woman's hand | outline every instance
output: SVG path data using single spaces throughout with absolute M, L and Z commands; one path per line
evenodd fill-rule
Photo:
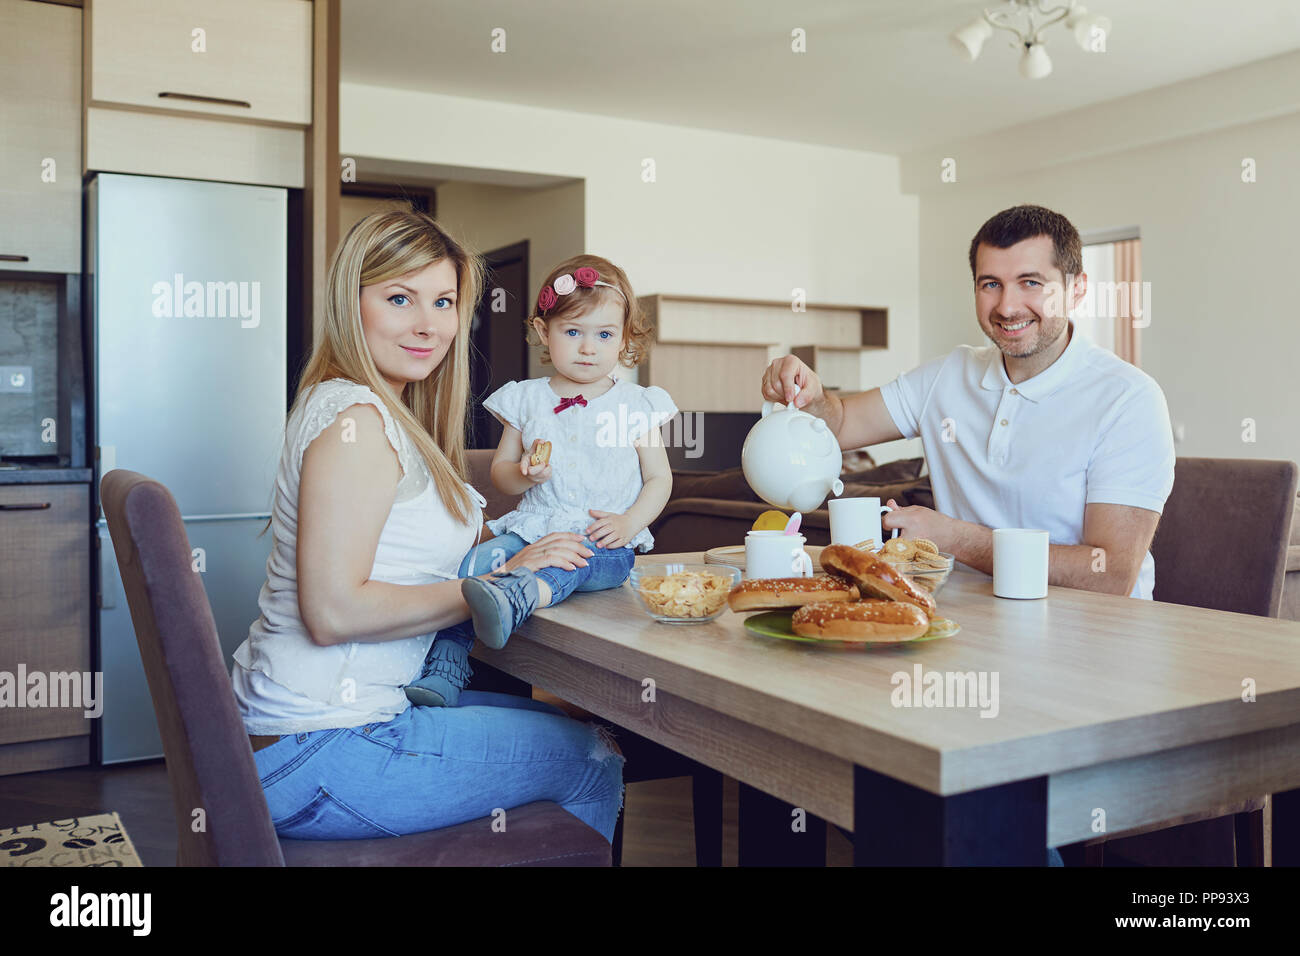
M 575 533 L 556 532 L 547 535 L 527 546 L 505 562 L 499 570 L 506 571 L 521 567 L 536 571 L 546 567 L 557 567 L 572 570 L 588 565 L 586 559 L 595 554 L 584 545 L 582 536 Z
M 589 509 L 589 514 L 598 519 L 586 531 L 587 536 L 597 547 L 614 549 L 626 547 L 630 541 L 641 529 L 632 526 L 632 522 L 626 514 L 617 514 Z
M 764 372 L 761 391 L 763 399 L 788 405 L 793 403 L 796 408 L 808 410 L 811 414 L 817 415 L 824 396 L 823 388 L 818 375 L 801 360 L 792 354 L 772 361 Z M 795 392 L 796 384 L 799 390 L 796 397 Z

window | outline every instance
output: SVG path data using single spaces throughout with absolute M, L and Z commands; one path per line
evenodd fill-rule
M 1127 230 L 1128 237 L 1109 236 L 1099 237 L 1102 241 L 1086 241 L 1083 250 L 1083 266 L 1088 278 L 1088 288 L 1084 299 L 1073 312 L 1075 326 L 1098 345 L 1112 351 L 1130 363 L 1140 367 L 1140 330 L 1150 323 L 1150 302 L 1149 283 L 1141 282 L 1141 252 L 1136 230 Z

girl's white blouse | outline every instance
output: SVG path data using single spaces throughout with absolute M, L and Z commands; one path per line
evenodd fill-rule
M 301 466 L 306 447 L 348 407 L 362 402 L 377 407 L 383 417 L 385 433 L 398 456 L 402 471 L 393 506 L 381 533 L 369 579 L 404 585 L 418 585 L 457 578 L 460 563 L 481 532 L 484 499 L 467 483 L 473 502 L 468 524 L 462 524 L 445 508 L 423 458 L 378 395 L 365 386 L 343 379 L 332 379 L 314 386 L 289 418 L 276 483 L 272 517 L 273 544 L 267 564 L 267 578 L 259 595 L 260 617 L 250 625 L 248 638 L 235 650 L 232 681 L 248 733 L 268 735 L 306 732 L 389 720 L 410 706 L 402 687 L 418 675 L 435 632 L 400 640 L 319 646 L 310 637 L 299 615 L 296 553 L 297 507 Z
M 513 532 L 529 543 L 553 532 L 585 532 L 597 519 L 589 514 L 591 509 L 613 513 L 624 513 L 635 501 L 643 486 L 639 457 L 634 441 L 667 422 L 679 411 L 666 391 L 658 386 L 644 387 L 620 380 L 601 395 L 587 399 L 586 406 L 571 406 L 558 413 L 553 410 L 562 402 L 545 377 L 505 384 L 486 400 L 483 406 L 502 422 L 520 430 L 526 451 L 536 439 L 552 442 L 551 479 L 526 490 L 516 510 L 487 523 L 495 535 Z M 651 550 L 654 537 L 644 528 L 628 545 L 643 552 Z

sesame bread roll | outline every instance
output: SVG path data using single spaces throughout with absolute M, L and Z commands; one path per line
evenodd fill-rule
M 933 597 L 904 574 L 871 553 L 843 545 L 831 545 L 824 548 L 819 559 L 823 569 L 836 577 L 855 585 L 862 595 L 913 604 L 925 612 L 927 619 L 933 616 L 937 608 Z
M 930 618 L 921 608 L 912 603 L 870 599 L 859 602 L 818 603 L 799 608 L 792 616 L 792 629 L 796 635 L 831 640 L 873 642 L 904 642 L 923 636 L 930 629 Z
M 795 608 L 818 602 L 844 602 L 857 600 L 859 596 L 858 588 L 828 575 L 818 575 L 813 577 L 767 578 L 745 580 L 733 587 L 728 596 L 728 604 L 734 612 L 743 612 Z

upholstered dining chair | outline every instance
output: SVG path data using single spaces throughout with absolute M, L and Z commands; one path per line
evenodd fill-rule
M 609 866 L 612 848 L 602 835 L 554 803 L 538 802 L 510 810 L 506 831 L 494 832 L 490 817 L 442 829 L 388 838 L 330 841 L 280 839 L 274 830 L 249 741 L 234 698 L 212 611 L 199 576 L 192 571 L 190 546 L 175 499 L 162 484 L 143 475 L 120 469 L 108 472 L 101 481 L 101 497 L 161 733 L 178 830 L 178 865 L 199 866 L 517 866 L 522 865 Z M 195 833 L 190 822 L 196 807 L 205 810 L 206 827 Z
M 1154 600 L 1277 618 L 1281 604 L 1299 468 L 1295 462 L 1242 459 L 1177 458 L 1173 488 L 1159 522 L 1151 549 L 1155 564 Z M 1267 794 L 1237 804 L 1211 808 L 1193 815 L 1085 842 L 1085 861 L 1101 866 L 1106 842 L 1138 836 L 1151 844 L 1178 839 L 1172 828 L 1216 821 L 1223 859 L 1236 859 L 1237 865 L 1264 866 L 1268 858 L 1266 824 L 1270 808 Z

